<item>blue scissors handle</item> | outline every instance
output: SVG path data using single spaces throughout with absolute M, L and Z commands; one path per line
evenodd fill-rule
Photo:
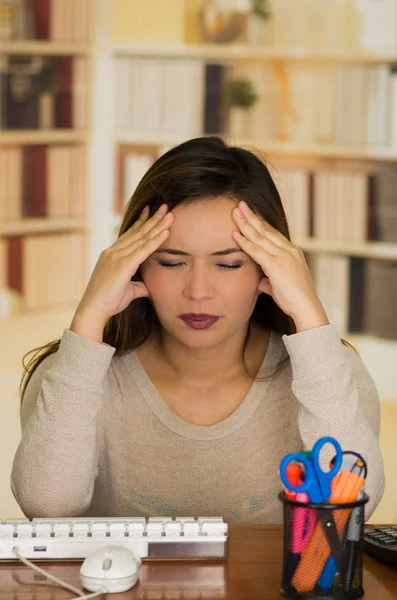
M 343 451 L 338 441 L 334 437 L 326 436 L 319 439 L 314 445 L 312 451 L 312 456 L 313 468 L 319 484 L 320 491 L 323 497 L 323 501 L 327 501 L 331 493 L 331 483 L 334 477 L 339 471 L 342 464 L 343 456 Z M 320 452 L 327 443 L 331 444 L 335 450 L 335 458 L 331 469 L 327 471 L 323 470 L 320 465 Z
M 310 479 L 314 477 L 313 468 L 311 461 L 306 457 L 299 453 L 290 453 L 285 456 L 282 460 L 280 464 L 280 476 L 283 484 L 285 488 L 296 493 L 299 492 L 306 492 L 308 493 L 311 486 Z M 305 469 L 305 478 L 303 482 L 299 485 L 295 485 L 289 482 L 287 475 L 287 466 L 292 462 L 297 462 L 303 465 Z
M 288 489 L 294 492 L 307 492 L 311 502 L 318 503 L 327 501 L 331 494 L 331 483 L 333 478 L 339 471 L 342 464 L 343 452 L 341 447 L 337 440 L 329 436 L 325 436 L 317 441 L 313 447 L 310 461 L 304 456 L 298 453 L 292 453 L 285 456 L 280 463 L 280 476 L 284 486 Z M 288 480 L 286 473 L 288 464 L 292 461 L 302 463 L 306 471 L 304 480 L 302 484 L 298 486 L 291 484 Z M 328 442 L 334 447 L 336 454 L 332 468 L 328 471 L 322 470 L 320 464 L 320 453 L 322 449 Z

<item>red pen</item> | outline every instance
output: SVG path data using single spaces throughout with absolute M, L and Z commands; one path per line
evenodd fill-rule
M 299 485 L 301 481 L 302 469 L 301 465 L 297 462 L 291 461 L 286 468 L 286 475 L 288 480 L 292 485 L 297 486 Z M 285 496 L 289 499 L 294 500 L 296 495 L 295 492 L 285 489 Z

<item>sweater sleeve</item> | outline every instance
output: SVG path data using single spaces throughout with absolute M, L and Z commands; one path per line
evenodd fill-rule
M 291 360 L 292 372 L 292 390 L 299 404 L 299 429 L 304 449 L 311 449 L 314 443 L 322 436 L 331 436 L 337 439 L 344 450 L 357 451 L 366 460 L 368 469 L 365 490 L 369 497 L 365 515 L 367 521 L 382 498 L 385 484 L 383 460 L 379 444 L 380 414 L 380 404 L 378 394 L 370 375 L 356 352 L 342 343 L 336 325 L 327 325 L 288 336 L 283 336 L 283 340 Z M 321 458 L 323 467 L 329 460 L 333 452 L 327 448 Z
M 99 452 L 97 430 L 98 415 L 102 405 L 105 378 L 115 349 L 107 345 L 91 341 L 66 329 L 63 334 L 58 352 L 45 358 L 33 374 L 26 389 L 21 411 L 22 437 L 15 455 L 11 476 L 11 490 L 26 517 L 56 517 L 81 516 L 87 509 L 91 502 L 97 470 Z

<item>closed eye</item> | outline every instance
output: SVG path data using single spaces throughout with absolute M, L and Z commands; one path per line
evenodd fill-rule
M 227 263 L 216 264 L 217 267 L 223 269 L 228 270 L 232 270 L 237 269 L 242 267 L 244 263 L 242 262 L 236 262 L 238 263 L 233 263 L 225 264 Z M 172 262 L 158 261 L 161 266 L 168 268 L 176 268 L 184 265 L 186 263 L 180 262 Z
M 244 263 L 242 262 L 237 262 L 239 263 L 225 264 L 217 264 L 216 266 L 223 269 L 230 270 L 237 269 L 242 267 Z

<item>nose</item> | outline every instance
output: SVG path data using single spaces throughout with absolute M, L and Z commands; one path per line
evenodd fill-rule
M 214 293 L 212 279 L 212 274 L 208 272 L 208 268 L 204 265 L 194 265 L 187 272 L 184 290 L 183 294 L 187 299 L 199 301 L 213 297 Z

